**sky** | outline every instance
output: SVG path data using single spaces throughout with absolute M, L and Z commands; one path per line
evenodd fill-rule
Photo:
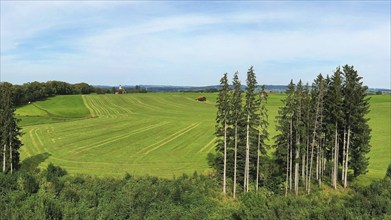
M 1 1 L 1 80 L 17 84 L 34 81 L 60 80 L 71 83 L 84 82 L 94 85 L 165 85 L 192 86 L 217 85 L 224 72 L 231 78 L 237 70 L 244 85 L 248 67 L 254 66 L 258 84 L 287 85 L 292 78 L 295 82 L 299 80 L 311 83 L 319 73 L 332 75 L 335 68 L 346 64 L 353 65 L 363 79 L 364 84 L 374 88 L 391 88 L 390 59 L 390 30 L 391 22 L 390 1 L 130 1 Z

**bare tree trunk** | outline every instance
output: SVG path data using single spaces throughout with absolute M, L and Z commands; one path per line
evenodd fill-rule
M 336 127 L 334 141 L 334 157 L 333 176 L 333 185 L 334 189 L 337 189 L 337 185 L 338 167 L 338 131 L 337 124 L 336 122 Z
M 293 128 L 292 127 L 292 120 L 291 118 L 290 129 L 290 161 L 289 168 L 290 166 L 289 172 L 290 170 L 289 175 L 289 189 L 291 192 L 292 188 L 292 160 L 293 154 L 292 156 L 293 152 L 292 154 L 293 148 L 293 142 L 292 138 L 293 140 L 292 132 Z
M 6 144 L 4 144 L 3 151 L 3 173 L 7 172 L 6 171 Z
M 296 153 L 295 159 L 296 157 L 295 166 L 295 192 L 297 196 L 298 194 L 299 178 L 299 157 L 300 151 L 298 147 L 297 146 L 295 154 Z
M 13 174 L 13 159 L 12 150 L 13 150 L 12 146 L 12 142 L 10 139 L 10 146 L 9 144 L 10 154 L 10 173 Z
M 306 175 L 305 186 L 306 190 L 308 190 L 308 186 L 309 174 L 309 142 L 310 141 L 306 140 Z
M 226 120 L 225 118 L 224 125 L 224 161 L 223 178 L 223 193 L 226 194 L 226 166 L 227 160 L 226 162 L 227 154 L 227 125 Z
M 237 133 L 237 122 L 235 122 L 235 142 L 234 159 L 234 177 L 233 194 L 233 198 L 236 198 L 236 183 L 237 167 L 237 144 L 238 140 Z
M 258 148 L 257 153 L 257 166 L 256 173 L 257 171 L 256 176 L 256 192 L 258 192 L 259 180 L 259 164 L 260 160 L 259 162 L 260 158 L 259 159 L 260 155 L 259 156 L 260 149 L 260 132 L 259 130 L 258 137 L 258 146 L 257 150 Z
M 346 143 L 346 128 L 344 128 L 343 141 L 343 145 L 342 160 L 343 158 L 342 165 L 342 170 L 341 181 L 344 182 L 345 172 L 345 159 Z
M 315 168 L 316 174 L 316 180 L 319 180 L 319 143 L 317 144 L 316 153 L 316 170 Z
M 308 185 L 308 189 L 307 191 L 309 195 L 311 189 L 311 185 L 312 169 L 313 162 L 314 152 L 315 133 L 314 131 L 313 137 L 313 141 L 312 141 L 313 143 L 311 145 L 311 151 L 310 166 L 309 170 Z
M 249 125 L 250 117 L 248 114 L 247 121 L 247 125 L 246 142 L 246 153 L 245 170 L 245 177 L 244 182 L 245 186 L 244 189 L 247 193 L 249 191 L 248 187 L 249 181 L 249 150 L 250 146 L 249 141 Z
M 302 175 L 301 173 L 302 177 L 302 184 L 304 184 L 305 180 L 305 155 L 307 154 L 303 153 L 302 156 Z
M 346 154 L 346 158 L 345 165 L 346 163 L 345 169 L 344 184 L 344 188 L 348 187 L 347 186 L 347 181 L 348 165 L 349 153 L 350 137 L 350 125 L 348 128 L 347 139 Z
M 334 189 L 335 187 L 334 181 L 335 179 L 335 143 L 333 148 L 333 145 L 332 148 L 331 153 L 332 153 L 331 157 L 332 162 L 331 177 L 330 175 L 331 181 L 332 182 Z M 335 141 L 333 137 L 332 142 Z
M 319 159 L 318 164 L 319 162 L 318 168 L 319 166 L 318 176 L 319 174 L 318 178 L 318 182 L 319 188 L 322 184 L 322 175 L 323 165 L 322 167 L 323 161 L 323 145 L 322 138 L 320 138 L 319 143 Z
M 288 190 L 288 180 L 289 176 L 288 178 L 289 174 L 289 153 L 290 149 L 289 149 L 290 147 L 288 142 L 287 150 L 286 165 L 287 165 L 286 168 L 286 177 L 285 192 L 285 196 L 287 196 Z

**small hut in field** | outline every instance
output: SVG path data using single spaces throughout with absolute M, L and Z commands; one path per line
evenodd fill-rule
M 206 97 L 204 96 L 198 96 L 196 99 L 196 101 L 206 101 Z

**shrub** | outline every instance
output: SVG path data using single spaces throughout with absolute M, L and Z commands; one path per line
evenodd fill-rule
M 387 169 L 386 173 L 386 177 L 391 178 L 391 163 L 390 163 Z
M 39 185 L 34 176 L 27 173 L 21 173 L 18 178 L 17 180 L 18 188 L 22 191 L 29 194 L 31 193 L 35 193 L 38 191 L 39 187 Z
M 60 177 L 66 175 L 66 170 L 65 170 L 58 166 L 56 166 L 51 163 L 50 163 L 47 168 L 46 175 L 47 180 L 52 182 L 59 178 Z

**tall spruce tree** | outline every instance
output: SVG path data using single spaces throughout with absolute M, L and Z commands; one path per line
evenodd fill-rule
M 19 149 L 22 145 L 19 139 L 21 135 L 20 129 L 17 124 L 19 120 L 15 118 L 15 108 L 13 102 L 12 85 L 8 83 L 1 83 L 0 86 L 0 140 L 1 152 L 2 172 L 5 173 L 9 172 L 12 174 L 19 166 Z
M 260 97 L 259 102 L 259 118 L 258 133 L 257 154 L 256 178 L 256 190 L 257 192 L 259 187 L 260 165 L 260 160 L 261 156 L 266 155 L 268 146 L 266 145 L 265 141 L 268 140 L 269 133 L 268 132 L 268 115 L 266 106 L 267 102 L 268 95 L 266 91 L 265 86 L 263 85 L 259 94 Z
M 254 174 L 255 172 L 254 168 L 256 163 L 257 153 L 256 154 L 257 138 L 258 134 L 256 129 L 258 125 L 257 108 L 257 96 L 256 91 L 257 83 L 256 78 L 252 65 L 247 73 L 247 77 L 246 84 L 247 82 L 246 93 L 246 100 L 244 108 L 244 114 L 246 122 L 246 156 L 245 161 L 244 184 L 244 189 L 247 193 L 249 190 L 250 174 Z M 253 173 L 249 170 L 254 171 Z
M 242 147 L 242 139 L 240 134 L 242 133 L 243 121 L 242 98 L 241 83 L 238 76 L 238 72 L 235 72 L 233 79 L 233 91 L 231 101 L 231 114 L 230 118 L 233 128 L 231 136 L 233 136 L 234 156 L 234 165 L 233 171 L 234 169 L 233 178 L 233 197 L 236 198 L 237 182 L 238 172 L 242 174 L 238 169 L 238 155 L 239 157 L 238 150 L 241 145 Z
M 340 131 L 343 126 L 343 106 L 342 85 L 342 81 L 340 68 L 338 67 L 335 71 L 329 83 L 329 87 L 326 93 L 325 98 L 325 102 L 327 107 L 325 110 L 325 116 L 326 126 L 325 130 L 326 134 L 326 144 L 329 150 L 329 155 L 331 155 L 332 167 L 331 178 L 333 187 L 336 189 L 337 188 L 339 161 L 340 147 L 341 139 L 341 135 Z M 343 165 L 342 169 L 345 167 Z
M 294 133 L 295 139 L 294 137 L 295 159 L 295 166 L 294 183 L 294 187 L 296 195 L 298 195 L 299 183 L 299 171 L 300 155 L 302 150 L 303 136 L 305 135 L 304 124 L 302 118 L 303 104 L 302 106 L 303 92 L 303 88 L 301 80 L 300 80 L 297 85 L 296 90 L 294 96 L 294 104 L 295 106 L 293 119 L 294 121 Z
M 357 72 L 353 66 L 345 65 L 343 68 L 343 74 L 345 79 L 345 83 L 343 89 L 344 102 L 343 103 L 345 122 L 344 133 L 346 136 L 346 146 L 344 170 L 344 180 L 343 185 L 347 188 L 347 175 L 349 167 L 353 169 L 355 177 L 361 174 L 366 173 L 369 159 L 366 155 L 370 150 L 370 134 L 371 130 L 368 125 L 368 118 L 365 117 L 369 111 L 369 99 L 366 94 L 367 90 L 367 86 L 363 86 L 362 77 L 359 77 Z
M 216 124 L 216 131 L 217 143 L 216 152 L 217 150 L 216 160 L 217 170 L 222 172 L 223 178 L 223 193 L 226 194 L 226 187 L 227 177 L 226 173 L 227 169 L 227 148 L 228 138 L 229 138 L 227 134 L 229 113 L 230 109 L 230 99 L 229 95 L 230 91 L 228 81 L 227 74 L 226 72 L 222 78 L 221 77 L 220 84 L 220 88 L 216 103 L 217 107 Z M 222 167 L 221 164 L 222 160 L 223 162 Z
M 294 108 L 294 101 L 295 85 L 292 79 L 286 92 L 287 95 L 285 99 L 282 100 L 283 104 L 278 110 L 278 114 L 276 118 L 277 120 L 277 124 L 276 128 L 278 133 L 275 138 L 276 146 L 275 157 L 276 155 L 276 162 L 281 166 L 280 170 L 285 171 L 286 175 L 285 176 L 285 196 L 288 192 L 288 187 L 291 191 L 291 186 L 290 182 L 292 173 L 291 170 L 291 151 L 292 139 L 291 135 L 292 129 L 292 123 Z
M 309 162 L 309 155 L 310 133 L 310 128 L 312 124 L 310 119 L 311 113 L 311 105 L 310 107 L 311 102 L 309 84 L 307 83 L 304 89 L 303 93 L 302 104 L 303 108 L 302 113 L 302 120 L 304 128 L 303 143 L 305 145 L 303 151 L 304 155 L 303 156 L 302 169 L 303 167 L 302 176 L 305 188 L 307 191 L 308 184 Z
M 310 193 L 311 189 L 312 174 L 313 168 L 314 156 L 317 156 L 319 152 L 319 140 L 321 139 L 323 128 L 322 129 L 323 117 L 323 107 L 325 84 L 325 80 L 320 73 L 315 80 L 312 87 L 311 96 L 311 100 L 314 111 L 313 117 L 310 119 L 313 121 L 313 125 L 311 129 L 311 142 L 310 146 L 311 156 L 310 154 L 308 181 L 307 193 Z M 319 164 L 317 162 L 316 166 Z

